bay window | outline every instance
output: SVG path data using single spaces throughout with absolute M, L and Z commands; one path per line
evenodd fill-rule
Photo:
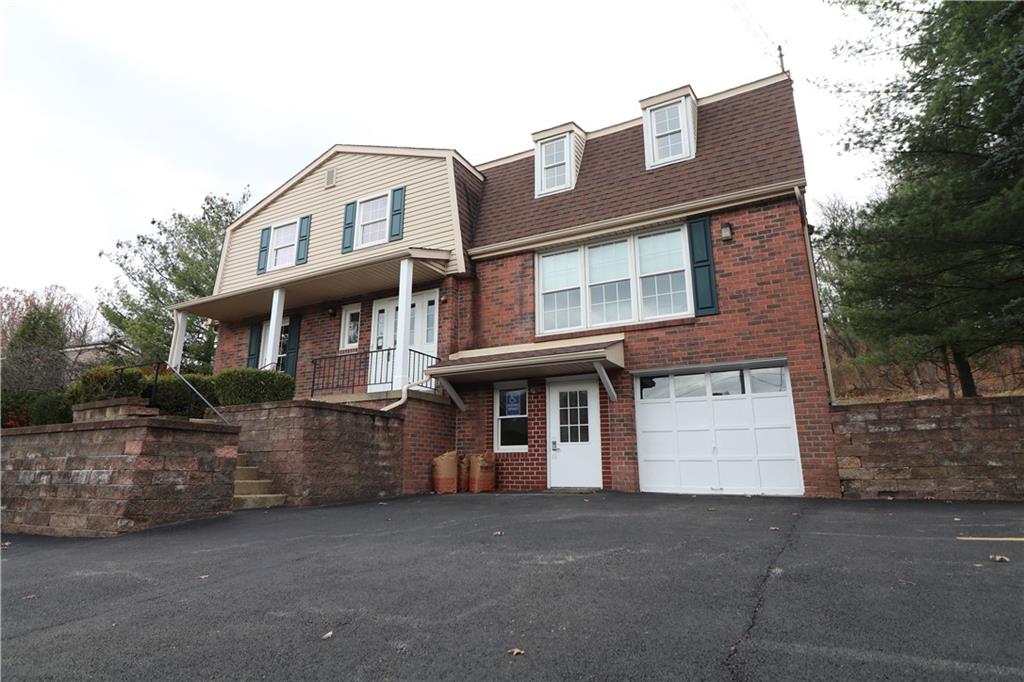
M 677 227 L 538 256 L 538 334 L 659 319 L 693 315 L 692 293 L 688 286 L 689 255 L 685 228 Z

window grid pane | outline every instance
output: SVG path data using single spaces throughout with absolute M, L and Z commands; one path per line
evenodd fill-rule
M 629 250 L 627 241 L 625 241 L 588 247 L 588 275 L 590 283 L 598 283 L 607 281 L 625 279 L 629 277 Z
M 684 313 L 688 309 L 684 272 L 680 272 L 660 274 L 641 278 L 642 304 L 642 317 L 647 318 Z
M 629 279 L 617 282 L 594 285 L 590 287 L 591 299 L 590 311 L 592 324 L 601 324 L 632 319 L 631 290 Z
M 560 164 L 551 167 L 545 168 L 543 172 L 543 186 L 544 190 L 561 187 L 567 184 L 566 175 L 566 168 L 565 164 Z
M 541 260 L 543 287 L 544 292 L 571 288 L 579 285 L 579 256 L 578 251 L 568 252 L 543 256 Z
M 581 326 L 580 290 L 577 288 L 543 294 L 544 330 L 561 329 Z
M 589 442 L 589 419 L 588 396 L 587 391 L 560 391 L 559 396 L 559 429 L 560 441 L 568 443 Z
M 707 393 L 705 375 L 701 372 L 700 374 L 678 375 L 674 377 L 674 389 L 676 398 L 705 397 Z
M 387 197 L 383 196 L 360 203 L 359 208 L 360 235 L 359 244 L 365 244 L 383 241 L 387 238 Z
M 667 271 L 682 270 L 685 266 L 683 246 L 683 233 L 680 229 L 674 231 L 646 236 L 638 238 L 639 260 L 639 275 L 646 275 Z
M 782 392 L 786 391 L 785 371 L 783 367 L 772 367 L 768 368 L 760 368 L 750 370 L 750 389 L 752 393 L 763 393 Z
M 745 393 L 744 386 L 743 371 L 735 370 L 737 371 L 729 371 L 715 372 L 711 373 L 711 387 L 713 396 L 741 395 Z

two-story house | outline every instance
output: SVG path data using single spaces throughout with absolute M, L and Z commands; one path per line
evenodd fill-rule
M 400 396 L 402 388 L 445 395 L 454 414 L 450 443 L 463 452 L 494 451 L 501 489 L 589 488 L 680 493 L 838 495 L 839 485 L 829 421 L 829 388 L 803 199 L 805 176 L 790 77 L 784 73 L 701 98 L 687 86 L 641 100 L 638 118 L 590 132 L 571 122 L 536 132 L 531 149 L 475 166 L 454 150 L 335 145 L 244 214 L 227 230 L 214 295 L 175 306 L 176 330 L 169 363 L 180 363 L 185 315 L 200 315 L 218 321 L 217 367 L 273 367 L 296 376 L 296 396 L 380 406 Z

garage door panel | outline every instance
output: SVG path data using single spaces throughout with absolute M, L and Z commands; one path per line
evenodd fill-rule
M 717 466 L 714 460 L 710 459 L 681 461 L 679 467 L 682 483 L 681 487 L 684 492 L 710 492 L 719 487 Z
M 791 426 L 793 422 L 793 414 L 792 401 L 789 395 L 767 397 L 755 396 L 752 401 L 755 425 L 778 425 Z
M 674 492 L 678 490 L 680 485 L 679 474 L 679 466 L 674 457 L 670 459 L 644 459 L 643 464 L 640 468 L 639 479 L 640 486 L 642 490 L 654 492 Z
M 794 481 L 800 481 L 799 462 L 791 459 L 786 460 L 760 460 L 758 464 L 761 480 L 761 487 L 767 491 L 771 491 L 777 494 L 800 494 L 802 491 L 799 486 L 794 485 Z
M 676 426 L 681 429 L 686 428 L 710 428 L 712 425 L 712 412 L 710 403 L 706 401 L 695 402 L 691 401 L 683 401 L 675 404 L 675 410 Z
M 711 404 L 713 412 L 714 423 L 716 427 L 727 426 L 749 426 L 751 422 L 751 408 L 748 400 L 741 398 L 735 398 L 712 400 Z
M 756 492 L 759 484 L 758 472 L 752 458 L 743 460 L 739 459 L 733 460 L 719 459 L 718 463 L 720 483 L 723 492 Z
M 715 439 L 717 443 L 717 453 L 720 458 L 725 457 L 729 458 L 742 457 L 753 459 L 756 452 L 756 444 L 753 430 L 749 429 L 736 429 L 732 430 L 718 429 L 715 433 Z
M 681 431 L 676 434 L 674 451 L 682 458 L 691 458 L 695 457 L 710 458 L 713 452 L 713 442 L 712 433 L 708 431 Z
M 792 458 L 796 448 L 793 429 L 786 427 L 778 428 L 759 428 L 755 430 L 756 450 L 759 457 L 774 456 L 783 456 Z
M 659 403 L 641 402 L 642 409 L 638 410 L 637 417 L 637 428 L 642 431 L 657 431 L 674 428 L 674 419 L 673 406 L 669 403 L 657 402 Z
M 642 456 L 653 459 L 674 459 L 676 448 L 676 433 L 672 430 L 655 432 L 651 431 L 638 433 L 638 453 L 642 453 Z

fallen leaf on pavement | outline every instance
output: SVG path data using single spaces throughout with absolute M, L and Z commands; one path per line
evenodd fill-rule
M 37 595 L 33 594 L 29 594 L 24 596 L 20 599 L 24 600 L 35 599 Z
M 780 531 L 780 528 L 778 527 L 773 526 L 768 529 L 771 531 Z
M 333 630 L 331 630 L 322 635 L 320 639 L 323 640 L 327 640 L 333 637 Z
M 959 517 L 954 517 L 953 520 L 957 522 L 961 520 Z
M 981 563 L 974 563 L 973 566 L 976 567 L 983 567 L 983 564 Z
M 517 656 L 525 654 L 525 650 L 518 648 L 512 648 L 507 651 L 508 654 L 512 656 Z
M 493 532 L 493 536 L 503 536 L 504 534 L 504 532 L 499 530 Z
M 383 502 L 378 502 L 378 505 L 383 506 L 385 506 L 389 503 L 381 501 Z
M 1001 555 L 989 555 L 989 559 L 994 562 L 1000 562 L 1007 563 L 1011 561 L 1007 556 Z
M 711 508 L 707 508 L 707 511 L 711 512 L 712 511 L 716 511 L 716 508 L 710 507 Z

